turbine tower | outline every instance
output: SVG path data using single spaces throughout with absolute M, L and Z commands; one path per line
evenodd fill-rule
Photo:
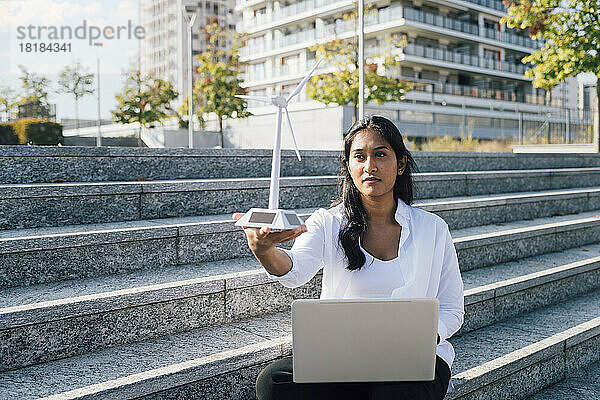
M 263 227 L 271 227 L 273 231 L 288 229 L 301 225 L 301 223 L 294 211 L 279 210 L 279 188 L 280 172 L 281 150 L 281 135 L 282 115 L 284 110 L 294 145 L 296 154 L 299 161 L 301 161 L 301 157 L 298 149 L 289 114 L 287 107 L 289 103 L 295 96 L 299 94 L 316 69 L 320 65 L 321 61 L 320 59 L 311 70 L 308 75 L 304 78 L 287 98 L 280 96 L 257 96 L 237 95 L 234 97 L 274 104 L 278 109 L 277 113 L 276 132 L 273 151 L 270 183 L 269 202 L 268 209 L 251 208 L 235 225 L 240 226 Z

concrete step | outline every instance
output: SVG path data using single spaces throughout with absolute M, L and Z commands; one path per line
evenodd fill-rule
M 75 182 L 122 181 L 136 181 L 148 179 L 243 178 L 270 176 L 272 149 L 200 149 L 168 148 L 163 149 L 145 148 L 93 147 L 3 146 L 0 155 L 0 183 L 19 183 L 50 182 L 57 179 Z M 413 155 L 421 172 L 456 171 L 509 170 L 520 169 L 600 167 L 600 156 L 596 154 L 523 154 L 501 153 L 445 152 L 430 152 L 414 151 Z M 281 176 L 336 175 L 339 169 L 339 151 L 301 150 L 302 160 L 298 161 L 293 150 L 282 150 Z
M 147 400 L 165 398 L 250 399 L 254 396 L 254 383 L 258 372 L 267 363 L 282 356 L 291 354 L 291 327 L 289 313 L 286 312 L 149 340 L 1 373 L 4 398 L 32 399 L 41 397 L 47 399 L 125 399 L 142 398 Z M 446 398 L 453 399 L 522 399 L 552 385 L 578 369 L 597 361 L 600 357 L 600 320 L 596 313 L 600 305 L 600 290 L 587 294 L 467 333 L 459 337 L 451 339 L 457 354 L 452 370 L 455 390 Z
M 21 367 L 160 336 L 287 310 L 292 300 L 298 298 L 319 298 L 321 275 L 298 289 L 288 289 L 269 279 L 253 257 L 208 263 L 199 268 L 195 266 L 182 266 L 156 271 L 144 271 L 107 277 L 0 290 L 0 331 L 3 344 L 0 354 L 0 370 Z M 600 243 L 592 245 L 464 272 L 466 317 L 461 333 L 476 329 L 527 311 L 563 300 L 571 296 L 600 288 Z M 93 332 L 104 332 L 100 336 Z
M 268 207 L 269 178 L 246 178 L 242 179 L 210 179 L 155 181 L 72 183 L 0 184 L 0 229 L 13 229 L 112 222 L 149 219 L 230 213 L 247 209 L 249 204 L 259 207 Z M 600 187 L 600 167 L 585 168 L 467 172 L 447 172 L 421 173 L 415 175 L 415 199 L 429 199 L 443 197 L 486 195 L 492 193 L 508 193 L 577 188 Z M 327 207 L 338 196 L 336 176 L 284 177 L 280 182 L 280 207 L 289 209 L 313 207 Z
M 578 370 L 573 374 L 567 377 L 562 381 L 548 388 L 529 398 L 531 400 L 563 400 L 567 399 L 588 400 L 596 400 L 600 399 L 600 362 L 596 362 L 587 367 L 582 368 Z
M 244 232 L 234 225 L 230 215 L 223 215 L 122 222 L 105 224 L 0 231 L 0 287 L 24 286 L 72 279 L 76 279 L 189 264 L 251 256 Z M 564 215 L 453 230 L 456 248 L 464 271 L 484 266 L 595 242 L 600 234 L 600 211 L 593 211 L 572 215 Z M 296 210 L 304 220 L 312 210 Z

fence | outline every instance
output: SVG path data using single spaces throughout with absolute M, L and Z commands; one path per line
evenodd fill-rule
M 417 112 L 414 104 L 401 104 L 397 105 L 403 109 L 372 107 L 365 109 L 366 114 L 374 114 L 383 115 L 394 121 L 405 135 L 411 137 L 425 137 L 438 136 L 469 137 L 487 139 L 506 139 L 517 141 L 522 144 L 552 144 L 573 143 L 584 144 L 593 142 L 593 114 L 591 110 L 543 107 L 536 111 L 516 111 L 492 109 L 486 110 L 455 107 L 444 107 L 444 112 L 439 111 L 440 106 L 432 105 L 422 105 Z

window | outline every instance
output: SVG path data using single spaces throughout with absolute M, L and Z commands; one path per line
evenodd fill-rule
M 298 53 L 294 55 L 286 56 L 281 58 L 282 73 L 283 75 L 300 73 L 300 57 Z
M 265 39 L 265 35 L 262 35 L 257 37 L 251 38 L 248 41 L 249 52 L 256 53 L 265 51 L 265 45 L 266 41 Z
M 500 51 L 492 50 L 488 49 L 484 49 L 484 59 L 491 59 L 495 60 L 500 61 Z
M 484 20 L 484 27 L 489 29 L 500 30 L 500 25 L 498 22 L 485 19 Z
M 283 85 L 281 87 L 280 95 L 287 98 L 298 84 L 300 83 L 298 81 L 298 83 Z M 302 96 L 302 94 L 299 95 Z
M 260 80 L 265 79 L 266 66 L 265 62 L 260 62 L 262 63 L 249 64 L 248 68 L 249 80 Z

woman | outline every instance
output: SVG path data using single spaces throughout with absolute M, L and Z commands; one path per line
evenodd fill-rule
M 298 287 L 309 281 L 323 267 L 321 298 L 438 298 L 440 305 L 435 380 L 428 382 L 347 383 L 296 384 L 292 382 L 292 356 L 271 363 L 258 375 L 256 391 L 259 399 L 442 399 L 449 388 L 450 370 L 454 357 L 454 350 L 446 339 L 453 335 L 462 325 L 464 313 L 463 288 L 455 249 L 446 223 L 436 215 L 410 206 L 413 199 L 413 186 L 411 174 L 416 167 L 395 124 L 383 117 L 373 115 L 355 123 L 345 135 L 340 174 L 341 196 L 331 209 L 317 209 L 300 228 L 270 233 L 268 228 L 245 228 L 249 246 L 270 277 L 288 287 Z M 291 250 L 281 249 L 275 245 L 297 238 Z M 244 214 L 234 214 L 234 219 L 239 219 Z

